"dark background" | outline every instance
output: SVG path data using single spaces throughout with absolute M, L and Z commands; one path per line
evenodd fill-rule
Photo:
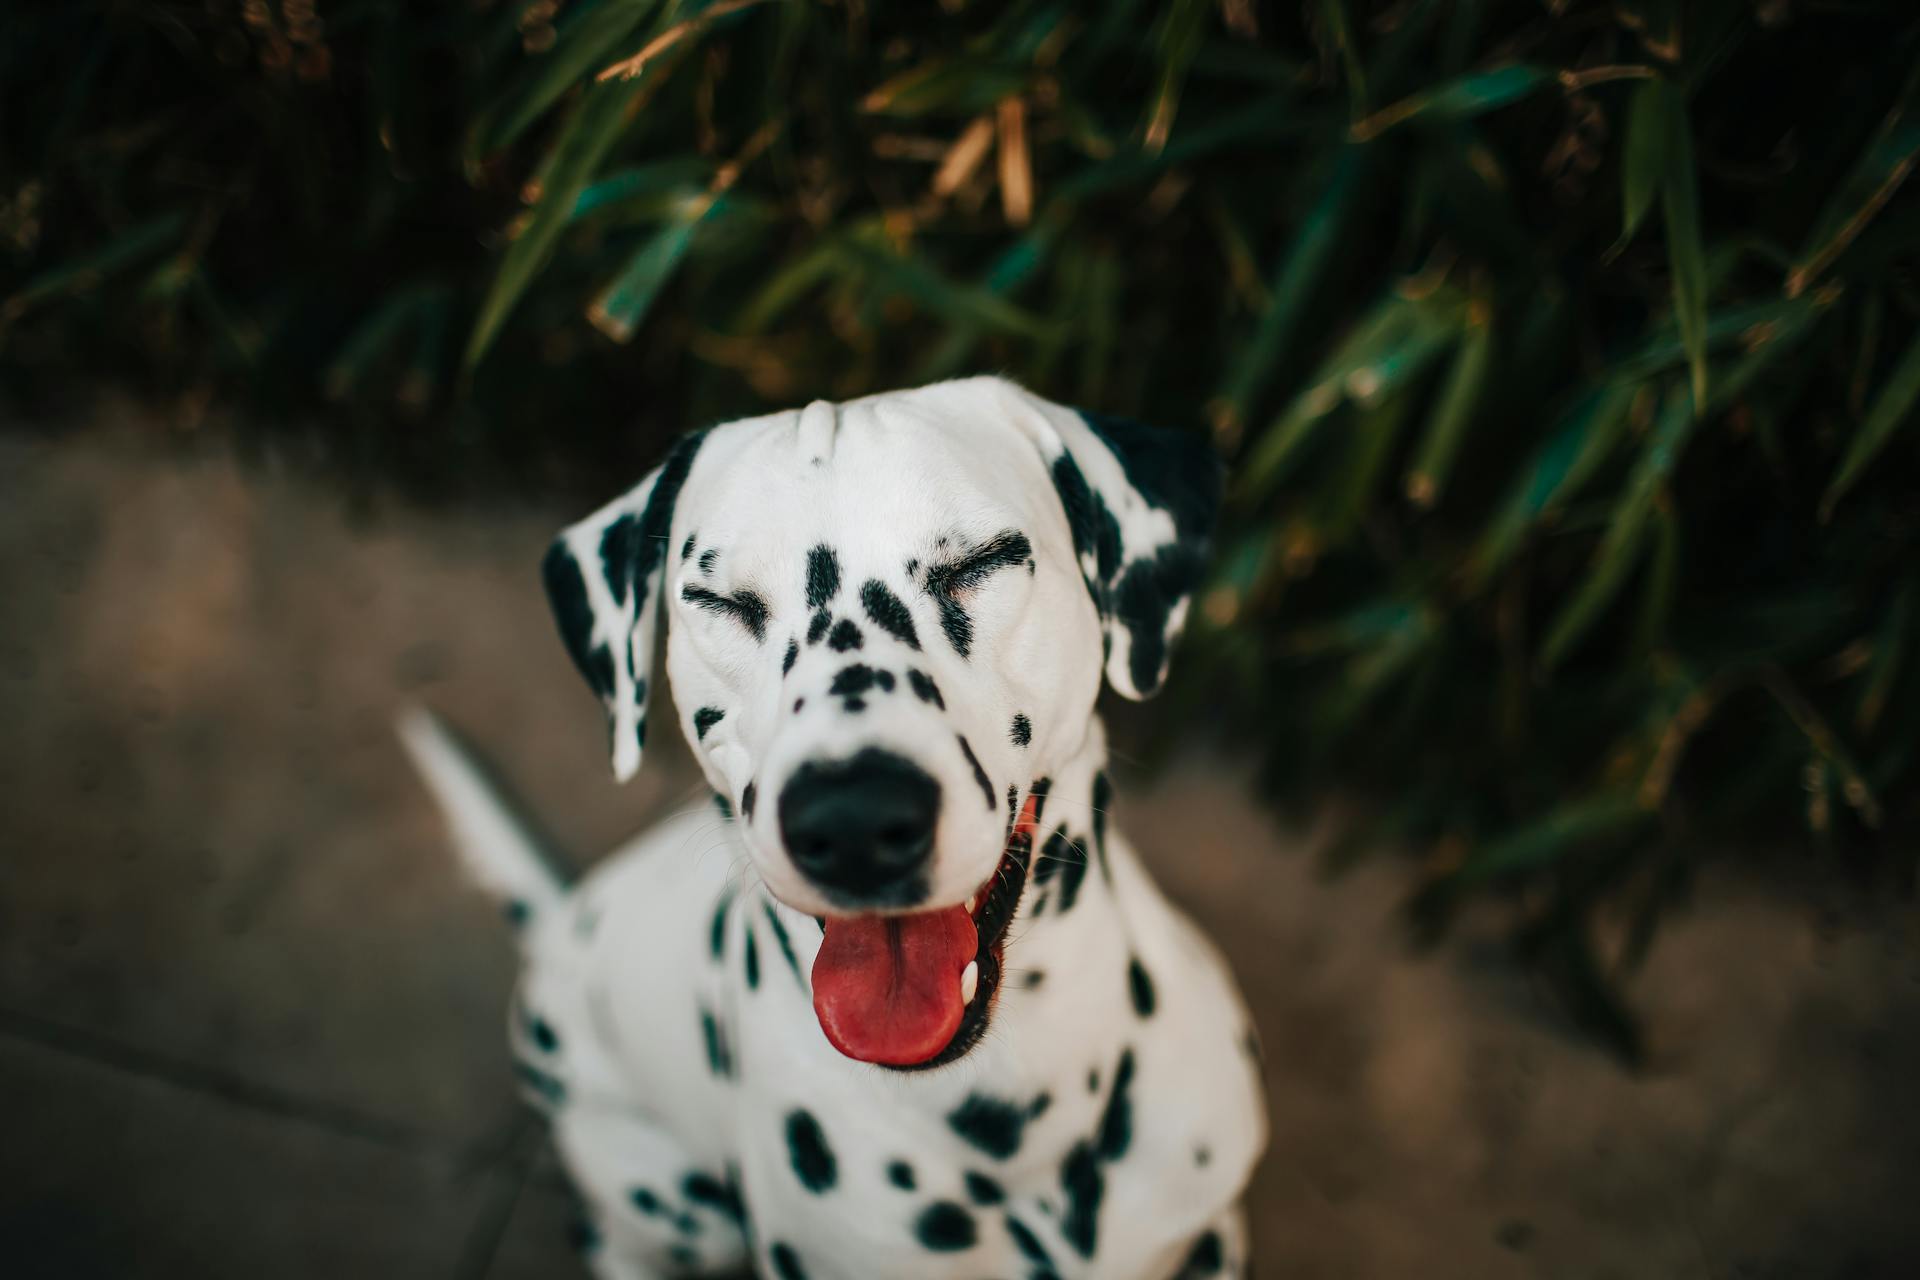
M 1920 344 L 1920 22 L 1909 5 L 1804 1 L 965 4 L 153 0 L 6 7 L 0 66 L 0 841 L 0 1062 L 21 1110 L 0 1171 L 0 1245 L 33 1274 L 498 1274 L 547 1268 L 564 1250 L 565 1195 L 536 1127 L 509 1099 L 500 1030 L 511 951 L 483 901 L 465 888 L 387 729 L 402 702 L 424 699 L 475 735 L 585 861 L 699 791 L 689 763 L 661 750 L 625 792 L 606 786 L 596 714 L 552 638 L 532 569 L 550 532 L 632 481 L 690 424 L 968 372 L 1004 371 L 1060 400 L 1207 433 L 1232 466 L 1219 552 L 1169 693 L 1148 708 L 1115 707 L 1123 818 L 1163 881 L 1231 951 L 1268 1044 L 1276 1139 L 1250 1199 L 1264 1273 L 1321 1276 L 1894 1276 L 1914 1273 L 1920 918 L 1915 915 Z

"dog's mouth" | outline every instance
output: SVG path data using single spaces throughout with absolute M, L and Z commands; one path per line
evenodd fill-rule
M 1027 880 L 1040 797 L 1030 794 L 1013 827 L 996 870 L 966 903 L 922 912 L 828 917 L 812 972 L 813 1005 L 826 1039 L 846 1057 L 897 1069 L 927 1069 L 961 1058 L 984 1034 L 1001 979 L 1004 944 Z

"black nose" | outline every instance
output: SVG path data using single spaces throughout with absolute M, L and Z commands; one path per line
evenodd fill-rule
M 923 894 L 923 871 L 931 850 L 940 797 L 939 782 L 909 760 L 877 748 L 867 748 L 843 762 L 810 762 L 797 768 L 781 792 L 778 809 L 782 835 L 792 861 L 804 875 L 835 899 L 866 905 L 911 905 Z

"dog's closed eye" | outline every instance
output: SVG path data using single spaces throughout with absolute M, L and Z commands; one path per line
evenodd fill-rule
M 1027 563 L 1032 555 L 1031 543 L 1019 530 L 1004 530 L 958 558 L 932 564 L 925 570 L 924 587 L 939 611 L 943 631 L 959 656 L 966 659 L 970 654 L 974 635 L 972 619 L 965 606 L 966 598 L 998 571 Z
M 722 594 L 696 584 L 687 584 L 681 588 L 681 599 L 687 603 L 706 611 L 730 617 L 744 627 L 756 641 L 764 640 L 769 614 L 768 607 L 762 597 L 753 591 L 744 589 Z

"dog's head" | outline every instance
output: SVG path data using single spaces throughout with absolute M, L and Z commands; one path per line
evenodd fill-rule
M 1016 909 L 1037 782 L 1082 751 L 1102 671 L 1121 694 L 1138 699 L 1157 691 L 1200 574 L 1219 486 L 1219 467 L 1201 439 L 1065 410 L 998 378 L 977 378 L 730 423 L 687 438 L 636 488 L 560 535 L 545 564 L 546 581 L 568 649 L 610 712 L 614 773 L 624 781 L 638 769 L 645 734 L 656 609 L 667 611 L 667 669 L 697 757 L 717 792 L 730 802 L 759 874 L 782 902 L 829 921 L 813 984 L 824 1029 L 844 1053 L 896 1065 L 923 1063 L 952 1049 L 955 1015 L 977 1000 L 981 975 L 964 967 L 980 955 L 997 978 L 999 938 Z

